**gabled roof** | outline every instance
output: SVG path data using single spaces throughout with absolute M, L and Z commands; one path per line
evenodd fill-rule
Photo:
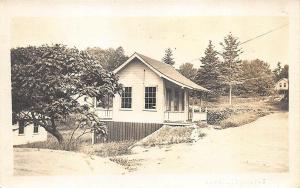
M 278 82 L 283 81 L 289 82 L 288 81 L 288 79 L 286 78 L 280 78 L 282 79 L 278 80 Z
M 116 69 L 115 68 L 114 73 L 117 73 L 121 70 L 130 62 L 135 58 L 137 58 L 143 63 L 147 66 L 153 71 L 161 77 L 166 79 L 171 82 L 180 86 L 195 90 L 210 91 L 205 88 L 195 83 L 184 76 L 180 73 L 172 66 L 167 64 L 151 58 L 135 52 L 128 60 Z

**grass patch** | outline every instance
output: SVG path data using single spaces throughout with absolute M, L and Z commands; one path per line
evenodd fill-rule
M 165 125 L 157 131 L 143 139 L 136 144 L 134 145 L 138 145 L 146 147 L 151 147 L 159 145 L 165 145 L 181 143 L 189 143 L 194 141 L 201 137 L 205 136 L 205 134 L 200 132 L 200 130 L 198 127 L 190 126 L 169 126 Z
M 112 142 L 104 143 L 100 143 L 92 145 L 84 145 L 79 148 L 79 152 L 86 153 L 86 154 L 95 155 L 103 157 L 107 157 L 124 155 L 131 154 L 130 146 L 132 146 L 136 141 L 129 140 L 129 141 Z
M 213 102 L 207 103 L 208 107 L 208 121 L 207 119 L 208 124 L 212 125 L 216 128 L 221 129 L 231 127 L 235 127 L 250 123 L 250 122 L 254 121 L 260 117 L 267 115 L 276 111 L 280 111 L 280 109 L 276 106 L 274 102 L 270 101 L 270 97 L 258 97 L 256 98 L 234 98 L 233 101 L 234 101 L 232 105 L 228 105 L 228 101 L 227 101 L 222 98 L 217 102 Z
M 96 155 L 102 157 L 120 156 L 121 155 L 130 154 L 130 146 L 134 144 L 136 142 L 134 141 L 126 141 L 98 143 L 93 145 L 91 143 L 91 135 L 89 134 L 75 141 L 69 143 L 68 140 L 70 134 L 70 130 L 64 130 L 66 131 L 61 131 L 64 138 L 65 138 L 65 142 L 60 145 L 58 143 L 56 139 L 56 138 L 49 134 L 48 135 L 47 141 L 30 143 L 21 145 L 14 146 L 14 147 L 21 148 L 38 148 L 42 149 L 61 150 L 78 152 L 83 153 L 90 155 Z
M 259 115 L 257 113 L 253 113 L 253 112 L 251 113 L 246 113 L 233 115 L 229 118 L 225 119 L 226 120 L 221 121 L 220 125 L 218 127 L 222 129 L 232 127 L 237 127 L 242 125 L 247 124 L 254 121 L 259 118 Z
M 110 158 L 111 161 L 116 163 L 122 166 L 127 170 L 130 172 L 134 171 L 138 168 L 136 167 L 142 164 L 140 162 L 143 160 L 139 159 L 141 160 L 135 159 L 129 159 L 117 157 L 112 157 L 114 158 Z

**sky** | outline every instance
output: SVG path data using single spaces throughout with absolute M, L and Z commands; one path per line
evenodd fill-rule
M 222 50 L 220 44 L 226 35 L 230 32 L 242 42 L 286 24 L 286 26 L 242 45 L 243 54 L 241 55 L 241 59 L 260 59 L 269 63 L 273 69 L 279 60 L 283 64 L 289 64 L 288 59 L 288 46 L 289 36 L 288 17 L 270 16 L 191 16 L 137 17 L 112 16 L 92 17 L 82 17 L 16 17 L 12 19 L 11 26 L 11 46 L 14 47 L 58 43 L 62 43 L 72 47 L 74 46 L 80 49 L 84 49 L 88 47 L 114 48 L 122 46 L 129 57 L 135 51 L 160 61 L 163 56 L 166 48 L 172 48 L 175 61 L 175 67 L 187 62 L 193 63 L 197 69 L 200 65 L 199 58 L 203 56 L 209 40 L 211 39 L 217 50 Z

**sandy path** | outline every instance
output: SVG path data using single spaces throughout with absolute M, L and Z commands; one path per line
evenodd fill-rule
M 22 148 L 14 148 L 14 175 L 23 175 L 27 176 L 36 175 L 45 175 L 49 176 L 54 175 L 93 175 L 97 174 L 110 175 L 119 175 L 124 173 L 125 171 L 123 167 L 116 164 L 107 159 L 94 156 L 89 156 L 84 154 L 72 152 L 53 150 L 44 149 Z
M 261 118 L 254 122 L 240 127 L 222 130 L 206 129 L 207 136 L 193 144 L 179 144 L 161 148 L 155 147 L 142 150 L 133 155 L 129 155 L 122 158 L 133 159 L 138 159 L 142 160 L 142 164 L 137 169 L 134 173 L 140 174 L 141 173 L 203 173 L 228 172 L 284 172 L 288 170 L 288 113 L 276 113 Z

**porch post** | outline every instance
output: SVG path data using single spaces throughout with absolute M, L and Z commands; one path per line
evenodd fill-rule
M 202 105 L 202 92 L 200 90 L 200 108 Z

